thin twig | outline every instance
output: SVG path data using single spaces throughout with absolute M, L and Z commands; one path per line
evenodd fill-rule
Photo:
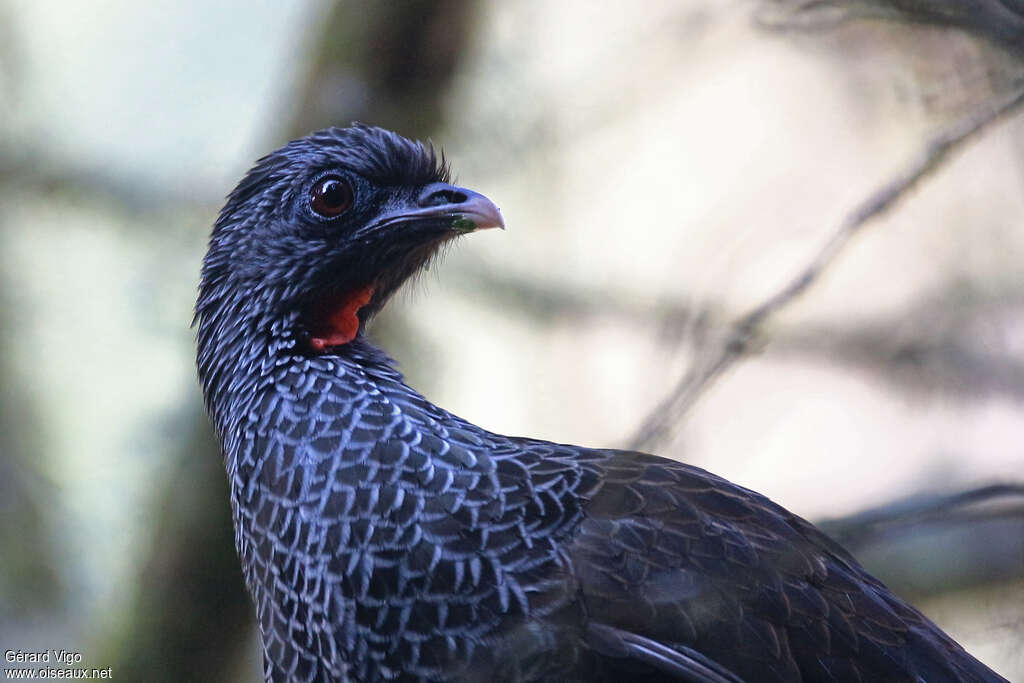
M 663 439 L 671 429 L 715 380 L 749 350 L 752 341 L 760 332 L 766 321 L 809 289 L 856 234 L 873 219 L 885 213 L 907 196 L 916 185 L 940 167 L 950 154 L 991 124 L 999 120 L 1024 103 L 1024 87 L 1011 97 L 969 117 L 932 139 L 925 147 L 921 156 L 896 177 L 873 192 L 851 212 L 805 268 L 794 278 L 773 295 L 734 322 L 721 343 L 704 353 L 698 353 L 696 359 L 668 396 L 649 414 L 630 441 L 632 448 L 649 448 Z

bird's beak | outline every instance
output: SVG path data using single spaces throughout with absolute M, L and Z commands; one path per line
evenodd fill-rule
M 505 225 L 499 209 L 493 202 L 483 195 L 473 191 L 445 183 L 433 183 L 424 188 L 415 199 L 407 205 L 397 207 L 381 216 L 374 224 L 374 229 L 398 223 L 417 222 L 431 223 L 458 233 L 466 233 L 489 228 L 499 228 L 504 229 Z
M 468 232 L 495 227 L 504 229 L 504 222 L 499 209 L 493 202 L 483 195 L 470 190 L 445 183 L 434 183 L 423 189 L 417 200 L 418 205 L 429 214 L 452 217 L 451 229 L 461 232 Z
M 499 209 L 495 204 L 484 195 L 466 189 L 457 189 L 458 195 L 467 197 L 464 201 L 449 205 L 453 212 L 454 218 L 451 225 L 453 229 L 464 232 L 493 228 L 505 229 L 504 221 Z

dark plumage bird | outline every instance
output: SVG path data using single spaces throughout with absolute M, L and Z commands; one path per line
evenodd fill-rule
M 724 683 L 742 681 L 994 681 L 1003 680 L 869 574 L 844 550 L 805 521 L 758 494 L 685 464 L 641 453 L 578 447 L 492 433 L 438 408 L 403 382 L 392 361 L 364 337 L 364 326 L 404 281 L 423 267 L 445 243 L 464 232 L 503 225 L 496 205 L 481 195 L 448 183 L 448 171 L 429 147 L 375 127 L 320 130 L 261 159 L 231 194 L 213 229 L 197 302 L 199 373 L 209 409 L 223 444 L 239 553 L 261 627 L 267 681 L 679 681 Z

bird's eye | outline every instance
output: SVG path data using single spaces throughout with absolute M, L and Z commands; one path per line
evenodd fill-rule
M 350 184 L 341 178 L 330 176 L 317 181 L 310 190 L 309 200 L 311 209 L 317 214 L 323 217 L 329 218 L 338 216 L 350 208 L 353 203 L 353 193 Z

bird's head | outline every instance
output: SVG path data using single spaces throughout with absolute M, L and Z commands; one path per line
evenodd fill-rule
M 203 269 L 196 314 L 202 348 L 204 337 L 243 321 L 305 346 L 304 352 L 319 353 L 345 344 L 357 336 L 361 326 L 410 276 L 419 270 L 453 237 L 482 228 L 504 227 L 498 208 L 483 195 L 449 184 L 448 168 L 430 146 L 378 128 L 356 125 L 346 128 L 329 128 L 292 142 L 260 160 L 232 192 L 213 229 Z

